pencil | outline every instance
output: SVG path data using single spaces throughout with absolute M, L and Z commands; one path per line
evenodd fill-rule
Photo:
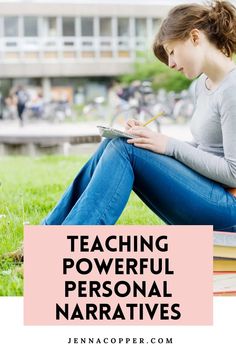
M 165 114 L 164 110 L 163 112 L 161 112 L 156 115 L 143 124 L 143 127 L 147 125 L 152 122 L 159 117 Z

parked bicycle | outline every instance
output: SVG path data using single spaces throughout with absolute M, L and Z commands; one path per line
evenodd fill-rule
M 105 120 L 106 118 L 107 113 L 107 109 L 105 105 L 105 99 L 103 96 L 99 96 L 97 97 L 96 97 L 89 103 L 84 106 L 83 110 L 83 114 L 87 121 L 88 120 Z
M 194 107 L 193 100 L 190 90 L 184 90 L 179 93 L 176 93 L 172 91 L 168 92 L 162 89 L 157 92 L 155 109 L 161 111 L 165 111 L 167 116 L 169 120 L 175 123 L 177 122 L 189 120 L 192 116 Z
M 116 127 L 124 126 L 126 122 L 130 119 L 135 119 L 143 123 L 152 117 L 157 113 L 152 109 L 155 105 L 155 96 L 150 81 L 145 81 L 143 82 L 134 82 L 131 86 L 123 88 L 123 89 L 117 92 L 117 94 L 121 100 L 121 104 L 117 111 L 113 116 L 111 120 L 110 125 Z M 152 123 L 159 132 L 160 130 L 160 124 L 158 120 L 157 120 Z

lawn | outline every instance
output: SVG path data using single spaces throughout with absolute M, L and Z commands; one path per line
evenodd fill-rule
M 5 253 L 16 249 L 21 244 L 23 237 L 23 227 L 24 223 L 34 224 L 37 225 L 43 219 L 56 203 L 65 189 L 70 183 L 77 172 L 87 160 L 89 156 L 47 156 L 32 158 L 31 157 L 4 157 L 0 159 L 0 256 Z M 132 193 L 127 205 L 117 223 L 129 225 L 136 224 L 162 224 L 161 220 L 144 205 L 136 195 Z M 16 265 L 7 261 L 0 261 L 0 296 L 22 295 L 23 291 L 23 277 L 22 272 L 17 271 Z

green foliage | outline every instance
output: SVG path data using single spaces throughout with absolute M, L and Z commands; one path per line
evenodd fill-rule
M 0 159 L 0 267 L 0 296 L 23 295 L 23 276 L 22 269 L 11 262 L 1 259 L 1 255 L 15 250 L 21 245 L 23 238 L 23 227 L 25 222 L 34 225 L 39 224 L 55 205 L 64 191 L 87 160 L 88 156 L 46 156 L 37 158 L 23 157 L 5 157 Z M 144 205 L 133 192 L 124 211 L 118 221 L 118 224 L 150 224 L 160 224 L 161 220 Z
M 172 91 L 179 92 L 183 90 L 188 88 L 191 83 L 191 80 L 187 79 L 184 75 L 171 69 L 161 62 L 156 59 L 153 55 L 146 55 L 141 58 L 134 64 L 134 68 L 133 73 L 123 75 L 119 78 L 122 83 L 129 84 L 135 80 L 148 80 L 152 81 L 154 90 L 159 90 L 157 89 L 163 88 L 168 91 Z

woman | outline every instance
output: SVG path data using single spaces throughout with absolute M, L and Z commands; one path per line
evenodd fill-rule
M 236 52 L 236 8 L 227 1 L 215 1 L 209 6 L 194 4 L 181 5 L 173 8 L 163 22 L 154 42 L 154 52 L 157 58 L 173 69 L 181 72 L 190 79 L 197 77 L 195 111 L 193 115 L 191 128 L 194 139 L 192 143 L 183 142 L 150 130 L 134 120 L 128 121 L 126 130 L 138 137 L 126 140 L 121 138 L 103 141 L 97 151 L 82 169 L 54 209 L 43 221 L 43 225 L 84 225 L 115 224 L 127 202 L 132 189 L 158 216 L 168 224 L 186 224 L 213 225 L 215 230 L 236 232 L 236 198 L 233 194 L 236 183 L 236 66 L 231 56 Z

